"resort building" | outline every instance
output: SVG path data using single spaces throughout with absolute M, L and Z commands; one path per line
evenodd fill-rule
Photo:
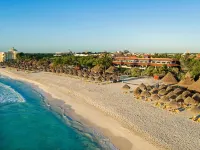
M 159 67 L 165 65 L 167 65 L 169 67 L 178 67 L 180 66 L 180 62 L 178 60 L 169 58 L 151 58 L 147 57 L 143 58 L 139 58 L 136 56 L 131 56 L 129 57 L 114 57 L 113 64 L 116 66 L 120 66 L 125 68 L 138 67 L 144 68 L 150 66 Z
M 18 52 L 17 51 L 13 46 L 8 52 L 0 52 L 0 62 L 3 62 L 11 60 L 14 60 L 18 57 L 16 57 Z
M 68 52 L 57 52 L 53 55 L 56 57 L 64 56 L 68 55 L 72 55 L 73 54 L 71 50 L 68 50 Z
M 200 54 L 197 54 L 196 57 L 196 59 L 200 60 Z

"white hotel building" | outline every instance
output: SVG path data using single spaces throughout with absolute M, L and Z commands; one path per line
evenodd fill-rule
M 0 62 L 3 62 L 11 60 L 15 60 L 18 52 L 17 51 L 13 46 L 8 52 L 0 52 Z

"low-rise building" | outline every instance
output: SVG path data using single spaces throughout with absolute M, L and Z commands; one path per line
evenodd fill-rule
M 200 54 L 197 54 L 196 57 L 196 59 L 200 60 Z
M 113 63 L 115 66 L 128 67 L 145 67 L 152 66 L 157 67 L 161 66 L 166 65 L 169 67 L 178 67 L 180 66 L 180 62 L 178 60 L 170 58 L 147 58 L 149 57 L 143 58 L 139 58 L 136 56 L 131 56 L 129 57 L 114 57 Z
M 17 55 L 18 51 L 13 47 L 7 52 L 0 52 L 0 62 L 3 62 L 11 60 L 15 60 L 17 57 Z

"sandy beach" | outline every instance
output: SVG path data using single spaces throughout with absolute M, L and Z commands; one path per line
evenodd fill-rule
M 121 88 L 125 83 L 119 83 L 100 85 L 84 81 L 84 80 L 72 78 L 65 75 L 61 75 L 50 73 L 41 72 L 39 73 L 27 73 L 19 71 L 1 68 L 0 73 L 11 78 L 31 83 L 36 85 L 43 90 L 48 93 L 54 98 L 62 100 L 65 103 L 56 103 L 65 110 L 65 104 L 69 105 L 79 117 L 80 121 L 87 122 L 89 125 L 97 127 L 105 136 L 109 138 L 116 147 L 123 150 L 150 150 L 163 149 L 186 150 L 190 150 L 199 149 L 200 143 L 200 135 L 199 124 L 189 120 L 187 114 L 182 113 L 178 114 L 173 114 L 155 107 L 150 103 L 134 99 L 132 93 L 124 94 Z M 129 81 L 132 91 L 139 83 L 151 84 L 155 83 L 154 79 L 148 78 L 138 79 Z

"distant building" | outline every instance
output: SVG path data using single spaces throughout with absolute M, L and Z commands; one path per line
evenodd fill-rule
M 125 68 L 138 67 L 144 68 L 149 66 L 158 67 L 165 65 L 169 67 L 178 67 L 180 66 L 180 62 L 178 60 L 169 58 L 149 58 L 147 57 L 143 58 L 139 58 L 136 56 L 132 56 L 128 57 L 122 56 L 124 57 L 114 57 L 113 64 L 116 66 L 120 66 Z
M 196 59 L 200 60 L 200 54 L 197 54 L 196 57 Z
M 89 56 L 98 56 L 104 53 L 105 52 L 96 52 L 98 53 L 94 52 L 96 53 L 85 51 L 87 52 L 79 52 L 74 54 L 74 56 L 82 56 L 80 57 Z
M 16 58 L 18 51 L 13 47 L 7 52 L 0 52 L 0 62 L 3 62 L 11 60 L 15 60 L 17 57 Z
M 66 55 L 72 55 L 73 54 L 72 51 L 68 50 L 68 52 L 57 52 L 53 55 L 57 57 L 58 57 Z
M 89 56 L 89 54 L 77 53 L 73 55 L 76 56 L 81 56 L 81 57 L 85 56 Z
M 186 51 L 181 55 L 183 56 L 190 55 L 190 51 L 188 50 Z

